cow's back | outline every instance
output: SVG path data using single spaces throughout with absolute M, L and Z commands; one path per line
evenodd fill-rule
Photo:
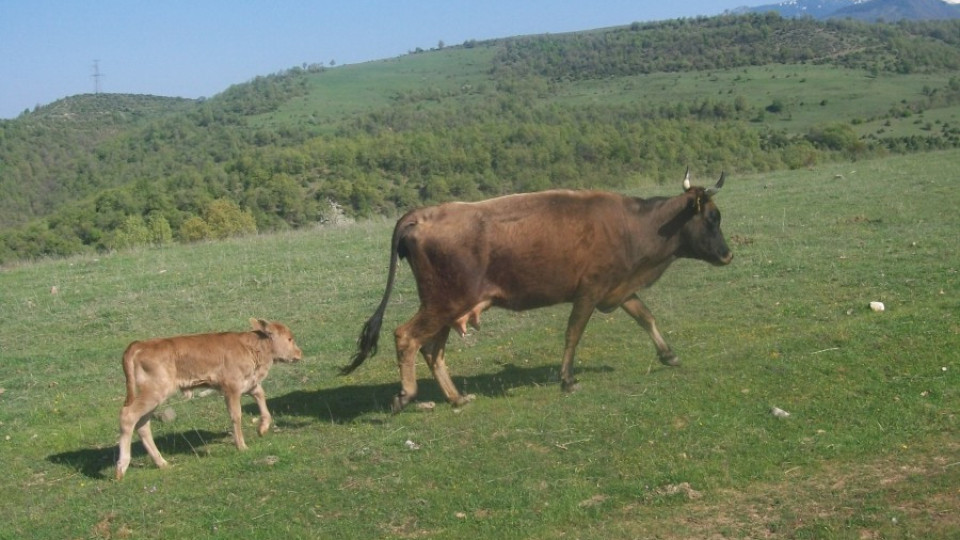
M 627 229 L 626 210 L 631 200 L 616 194 L 591 191 L 554 190 L 540 193 L 511 195 L 473 203 L 451 203 L 420 209 L 410 214 L 410 226 L 404 238 L 404 247 L 425 301 L 437 301 L 455 291 L 471 298 L 490 298 L 494 305 L 515 309 L 526 309 L 570 300 L 587 277 L 600 272 L 615 273 L 629 271 L 626 267 L 617 269 L 617 261 L 623 261 L 624 237 Z

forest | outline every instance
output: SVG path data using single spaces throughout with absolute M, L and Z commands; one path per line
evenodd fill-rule
M 626 189 L 646 182 L 675 182 L 685 166 L 706 175 L 794 169 L 832 161 L 960 146 L 959 126 L 930 111 L 955 111 L 960 102 L 960 21 L 881 23 L 795 19 L 755 14 L 641 23 L 601 30 L 462 43 L 383 62 L 331 68 L 306 64 L 235 85 L 206 100 L 104 94 L 76 96 L 38 107 L 0 125 L 0 262 L 202 240 L 312 226 L 344 217 L 391 215 L 418 205 L 558 187 Z M 846 94 L 814 85 L 814 73 L 854 73 L 866 84 L 883 79 L 923 84 L 922 92 L 884 95 L 852 118 L 831 118 L 825 112 Z M 330 96 L 339 77 L 429 64 L 434 71 L 415 87 L 397 89 L 385 78 L 379 89 L 383 97 L 350 108 Z M 810 97 L 789 99 L 770 94 L 771 79 L 792 78 Z M 667 73 L 673 84 L 703 85 L 703 90 L 676 97 L 666 83 L 650 82 Z M 889 126 L 900 120 L 917 124 L 917 130 L 897 136 Z

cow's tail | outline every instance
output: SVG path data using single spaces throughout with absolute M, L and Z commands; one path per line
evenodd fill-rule
M 399 251 L 401 238 L 405 220 L 401 219 L 397 224 L 393 232 L 389 271 L 385 290 L 380 304 L 374 313 L 363 326 L 357 341 L 357 351 L 353 356 L 350 364 L 340 369 L 340 374 L 345 375 L 349 374 L 362 364 L 367 358 L 376 354 L 378 341 L 383 319 L 391 294 L 400 257 Z
M 124 405 L 128 406 L 132 404 L 136 397 L 136 383 L 135 379 L 136 375 L 135 360 L 141 349 L 136 342 L 129 346 L 124 353 L 122 363 L 123 370 L 125 378 L 127 394 Z

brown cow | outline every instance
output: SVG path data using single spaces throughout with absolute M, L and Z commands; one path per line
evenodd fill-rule
M 297 362 L 303 356 L 290 330 L 284 324 L 251 318 L 252 331 L 189 335 L 132 342 L 123 355 L 123 368 L 126 380 L 127 397 L 120 413 L 119 457 L 115 478 L 122 479 L 129 465 L 132 433 L 135 426 L 146 450 L 158 467 L 167 467 L 167 463 L 160 454 L 152 437 L 150 422 L 153 411 L 178 389 L 184 391 L 199 387 L 215 388 L 223 392 L 233 424 L 234 441 L 239 450 L 246 449 L 241 426 L 240 396 L 245 393 L 253 396 L 259 406 L 261 417 L 258 432 L 261 436 L 269 429 L 272 419 L 267 407 L 261 382 L 267 375 L 274 361 Z
M 655 325 L 655 319 L 635 293 L 655 282 L 673 261 L 680 257 L 699 259 L 717 265 L 726 265 L 733 259 L 720 229 L 720 213 L 711 197 L 723 186 L 724 174 L 713 188 L 690 187 L 689 170 L 684 180 L 684 192 L 676 197 L 641 199 L 608 192 L 556 190 L 506 196 L 473 203 L 450 203 L 413 210 L 402 217 L 395 226 L 386 289 L 379 307 L 363 327 L 352 363 L 341 370 L 342 374 L 350 373 L 377 350 L 377 341 L 400 257 L 408 260 L 417 284 L 420 301 L 418 313 L 394 331 L 402 388 L 392 405 L 396 413 L 417 394 L 415 359 L 420 350 L 449 402 L 458 407 L 471 399 L 460 394 L 447 373 L 443 352 L 451 327 L 464 334 L 467 324 L 478 326 L 480 314 L 492 305 L 518 311 L 568 302 L 574 304 L 568 322 L 561 372 L 562 390 L 573 391 L 577 386 L 572 371 L 575 349 L 595 308 L 607 313 L 621 306 L 651 335 L 662 363 L 675 366 L 679 363 Z

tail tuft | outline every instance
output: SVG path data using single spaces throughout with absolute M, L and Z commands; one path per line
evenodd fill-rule
M 349 365 L 345 366 L 340 369 L 340 376 L 347 375 L 352 372 L 364 362 L 367 358 L 376 354 L 380 330 L 382 323 L 384 309 L 379 309 L 374 314 L 364 325 L 357 341 L 358 347 L 357 353 L 353 356 Z

